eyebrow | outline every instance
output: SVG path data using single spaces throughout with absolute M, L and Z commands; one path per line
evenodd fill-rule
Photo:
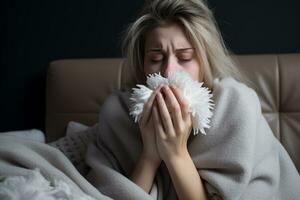
M 148 49 L 146 52 L 146 53 L 153 52 L 162 52 L 164 51 L 160 48 L 150 48 L 152 49 Z M 181 52 L 189 50 L 194 50 L 195 48 L 190 47 L 188 48 L 181 48 L 174 50 L 177 52 Z

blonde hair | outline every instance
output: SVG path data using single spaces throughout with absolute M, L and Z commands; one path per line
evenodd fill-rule
M 125 35 L 123 43 L 123 54 L 126 59 L 124 64 L 128 66 L 135 82 L 136 83 L 145 83 L 145 76 L 143 70 L 146 33 L 156 27 L 175 22 L 183 27 L 187 37 L 190 41 L 196 50 L 196 54 L 204 75 L 203 81 L 207 87 L 212 89 L 213 83 L 213 79 L 219 77 L 233 76 L 239 78 L 239 73 L 236 68 L 234 63 L 230 57 L 228 51 L 225 46 L 212 13 L 203 0 L 147 0 L 139 16 L 135 22 L 130 25 Z

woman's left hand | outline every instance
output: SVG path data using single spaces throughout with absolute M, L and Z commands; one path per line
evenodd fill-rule
M 187 147 L 187 142 L 192 129 L 192 122 L 191 115 L 189 111 L 189 107 L 187 101 L 183 97 L 180 90 L 174 86 L 164 86 L 158 93 L 156 97 L 156 101 L 153 107 L 152 115 L 155 129 L 156 137 L 157 148 L 161 158 L 165 163 L 174 159 L 179 158 L 188 154 Z

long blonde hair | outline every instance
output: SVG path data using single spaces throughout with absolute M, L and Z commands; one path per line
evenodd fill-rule
M 187 37 L 194 46 L 198 60 L 204 74 L 204 78 L 203 80 L 206 86 L 212 89 L 213 83 L 213 79 L 217 77 L 236 76 L 238 79 L 239 74 L 232 59 L 230 58 L 229 53 L 225 46 L 215 20 L 211 11 L 203 0 L 148 0 L 145 3 L 137 20 L 129 26 L 123 41 L 123 56 L 126 58 L 125 63 L 126 67 L 129 67 L 135 83 L 144 83 L 145 77 L 143 70 L 146 33 L 150 30 L 154 28 L 165 24 L 174 22 L 179 24 L 183 27 Z

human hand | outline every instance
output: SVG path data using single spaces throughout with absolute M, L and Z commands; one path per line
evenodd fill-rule
M 139 121 L 139 126 L 140 128 L 143 145 L 142 155 L 141 156 L 145 159 L 155 163 L 160 164 L 161 160 L 157 150 L 156 139 L 154 126 L 153 121 L 152 108 L 157 94 L 161 88 L 161 86 L 157 88 L 156 88 L 148 100 L 144 105 L 143 111 L 141 117 Z
M 184 99 L 182 94 L 180 90 L 174 86 L 163 86 L 161 90 L 157 92 L 155 103 L 154 103 L 152 112 L 155 131 L 157 148 L 161 159 L 167 162 L 173 159 L 188 155 L 187 146 L 187 142 L 192 129 L 192 120 L 187 101 Z

